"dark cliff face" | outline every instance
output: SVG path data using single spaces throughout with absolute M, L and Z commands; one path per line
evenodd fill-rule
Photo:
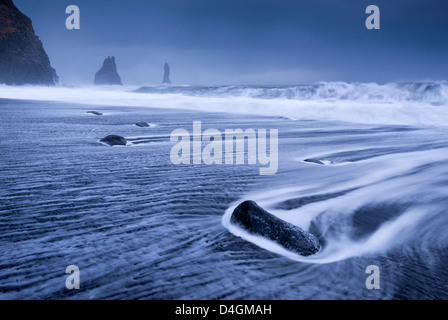
M 97 72 L 95 76 L 94 83 L 96 85 L 122 85 L 121 78 L 118 73 L 117 70 L 115 59 L 116 58 L 112 56 L 105 59 L 102 68 Z
M 31 20 L 25 15 L 20 12 L 11 0 L 0 0 L 0 83 L 5 83 L 9 85 L 22 85 L 26 84 L 37 85 L 53 85 L 57 84 L 59 80 L 55 70 L 51 66 L 48 56 L 45 51 L 41 42 L 34 32 Z

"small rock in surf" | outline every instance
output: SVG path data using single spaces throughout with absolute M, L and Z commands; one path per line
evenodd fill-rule
M 316 164 L 325 165 L 322 161 L 315 159 L 305 159 L 304 162 L 307 162 Z
M 91 114 L 99 116 L 103 115 L 103 113 L 95 111 L 87 111 L 88 114 Z
M 288 250 L 303 256 L 308 256 L 317 253 L 320 249 L 320 244 L 317 238 L 310 233 L 273 215 L 257 205 L 254 201 L 245 201 L 236 207 L 231 216 L 231 222 L 239 226 L 245 230 L 253 234 L 262 236 L 281 245 Z
M 144 122 L 139 122 L 135 124 L 136 126 L 141 127 L 150 127 L 150 125 L 148 123 Z
M 100 140 L 100 141 L 109 145 L 112 146 L 118 145 L 125 146 L 127 145 L 127 140 L 123 137 L 116 135 L 108 135 L 108 136 Z

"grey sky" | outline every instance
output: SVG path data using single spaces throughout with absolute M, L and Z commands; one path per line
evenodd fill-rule
M 448 79 L 448 1 L 438 0 L 326 0 L 129 0 L 125 1 L 85 0 L 13 0 L 18 8 L 32 19 L 38 33 L 63 84 L 91 84 L 95 73 L 106 56 L 115 55 L 123 83 L 131 85 L 161 84 L 164 62 L 171 65 L 171 80 L 176 84 L 296 84 L 320 81 L 348 81 L 371 82 L 441 80 Z M 65 8 L 71 4 L 78 5 L 81 11 L 81 30 L 66 30 L 65 25 Z M 379 6 L 381 13 L 381 30 L 367 30 L 365 26 L 365 8 L 371 4 Z

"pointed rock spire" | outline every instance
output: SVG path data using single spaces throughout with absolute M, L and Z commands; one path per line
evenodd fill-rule
M 170 75 L 170 68 L 168 64 L 169 63 L 165 63 L 164 67 L 164 71 L 163 82 L 161 83 L 166 84 L 171 84 Z

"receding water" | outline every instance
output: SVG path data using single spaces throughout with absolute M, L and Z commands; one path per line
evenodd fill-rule
M 74 104 L 59 102 L 4 100 L 0 101 L 0 186 L 0 299 L 444 299 L 448 298 L 447 250 L 448 200 L 448 143 L 447 126 L 422 124 L 360 123 L 323 120 L 295 120 L 282 117 L 179 110 L 183 105 L 174 104 L 171 109 Z M 275 176 L 259 176 L 259 165 L 173 165 L 170 160 L 170 134 L 176 127 L 192 131 L 193 121 L 202 121 L 202 129 L 279 129 L 279 170 Z M 264 239 L 252 236 L 228 223 L 233 208 L 245 199 L 253 200 L 270 212 L 317 235 L 324 245 L 315 256 L 303 257 L 291 253 Z M 73 263 L 81 269 L 81 289 L 69 291 L 65 287 L 65 268 Z M 381 290 L 367 290 L 365 283 L 369 264 L 380 267 Z M 98 141 L 109 134 L 123 135 L 131 142 L 127 147 L 109 147 Z M 141 128 L 133 125 L 142 121 L 150 123 L 151 127 Z M 92 110 L 104 113 L 100 116 L 85 113 Z M 323 165 L 303 160 L 318 159 Z

